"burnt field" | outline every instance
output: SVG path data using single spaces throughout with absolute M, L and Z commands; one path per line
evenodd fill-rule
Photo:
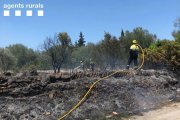
M 67 73 L 56 74 L 39 72 L 38 73 L 34 72 L 35 73 L 29 73 L 5 74 L 1 74 L 0 79 L 0 119 L 3 120 L 56 120 L 65 113 L 73 107 L 88 90 L 90 86 L 95 81 L 99 79 L 112 73 L 113 72 L 107 72 L 85 73 L 80 72 L 71 74 Z M 91 119 L 97 120 L 116 119 L 122 117 L 126 115 L 139 114 L 142 112 L 151 110 L 168 103 L 174 101 L 180 101 L 180 93 L 178 81 L 180 79 L 174 74 L 165 70 L 142 70 L 137 72 L 135 71 L 121 72 L 105 80 L 101 81 L 96 85 L 83 103 L 73 112 L 68 116 L 64 119 L 71 120 L 80 120 Z

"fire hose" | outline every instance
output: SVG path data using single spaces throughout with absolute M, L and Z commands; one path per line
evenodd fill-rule
M 71 109 L 62 116 L 59 118 L 58 119 L 58 120 L 62 120 L 66 117 L 72 112 L 79 107 L 89 94 L 92 90 L 92 89 L 97 83 L 110 77 L 120 72 L 124 72 L 121 70 L 117 70 L 119 71 L 116 71 L 113 73 L 105 77 L 99 79 L 92 84 L 89 89 L 85 94 L 79 101 L 76 105 L 71 108 L 73 109 Z M 138 46 L 140 49 L 142 53 L 142 60 L 141 65 L 136 69 L 139 70 L 140 70 L 144 64 L 144 51 L 140 45 L 138 43 Z

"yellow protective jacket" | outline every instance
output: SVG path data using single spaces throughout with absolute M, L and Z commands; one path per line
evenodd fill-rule
M 137 51 L 139 51 L 139 48 L 137 44 L 133 44 L 132 46 L 131 44 L 130 50 Z
M 137 44 L 133 44 L 132 46 L 131 44 L 130 51 L 130 56 L 137 56 L 139 52 L 139 48 Z

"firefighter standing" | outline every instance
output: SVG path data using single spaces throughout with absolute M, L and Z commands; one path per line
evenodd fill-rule
M 129 67 L 132 61 L 134 61 L 134 67 L 135 65 L 134 69 L 137 69 L 138 64 L 137 60 L 139 51 L 139 48 L 136 40 L 133 40 L 132 43 L 133 43 L 130 48 L 129 57 L 128 64 L 126 68 L 127 69 L 129 69 Z
M 93 73 L 94 70 L 95 64 L 92 60 L 91 58 L 90 61 L 90 68 Z

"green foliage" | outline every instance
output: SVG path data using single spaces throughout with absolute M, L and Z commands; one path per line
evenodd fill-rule
M 174 31 L 173 34 L 174 37 L 177 43 L 178 41 L 180 44 L 180 30 L 176 31 Z
M 93 62 L 95 62 L 96 66 L 102 69 L 106 69 L 109 68 L 113 69 L 118 67 L 123 64 L 126 65 L 128 59 L 129 53 L 129 49 L 132 43 L 132 40 L 136 39 L 140 45 L 144 48 L 148 48 L 147 51 L 155 56 L 155 53 L 160 51 L 159 47 L 163 48 L 162 47 L 167 41 L 156 41 L 156 36 L 150 33 L 146 30 L 139 27 L 132 30 L 132 32 L 128 31 L 123 31 L 122 29 L 119 39 L 107 32 L 105 32 L 104 37 L 99 43 L 95 44 L 90 43 L 85 46 L 85 41 L 82 32 L 80 32 L 79 40 L 73 46 L 70 37 L 67 32 L 62 32 L 57 34 L 52 37 L 47 37 L 43 45 L 44 51 L 38 52 L 39 51 L 34 51 L 21 44 L 11 45 L 7 48 L 17 60 L 16 68 L 23 69 L 29 69 L 33 68 L 40 69 L 49 69 L 53 68 L 55 72 L 60 72 L 61 67 L 73 68 L 78 66 L 80 61 L 89 62 L 91 58 Z M 166 53 L 166 55 L 170 56 L 176 53 Z M 169 57 L 168 60 L 175 59 L 178 57 L 174 56 L 173 58 Z M 172 48 L 172 46 L 168 46 L 167 50 Z
M 71 40 L 68 34 L 69 33 L 63 32 L 62 32 L 58 34 L 58 39 L 63 47 L 67 47 L 71 45 Z M 55 37 L 57 36 L 53 36 Z M 57 38 L 53 38 L 55 39 Z
M 77 45 L 78 47 L 85 46 L 85 42 L 86 42 L 84 39 L 84 37 L 82 33 L 83 32 L 80 32 L 79 39 Z
M 40 52 L 36 51 L 36 55 L 37 55 L 36 59 L 32 60 L 34 61 L 29 62 L 22 67 L 23 70 L 33 70 L 30 68 L 33 68 L 37 70 L 47 70 L 51 69 L 50 58 L 48 55 L 43 52 Z
M 160 41 L 160 46 L 158 46 L 159 44 L 156 43 L 150 46 L 149 49 L 144 50 L 146 51 L 145 61 L 148 63 L 155 64 L 157 64 L 161 65 L 165 64 L 176 70 L 179 70 L 180 68 L 180 43 L 179 43 L 175 41 L 161 40 L 163 41 Z
M 17 68 L 21 68 L 25 65 L 36 60 L 37 56 L 37 54 L 31 49 L 29 49 L 25 46 L 21 44 L 14 44 L 16 45 L 11 45 L 8 47 L 6 48 L 14 55 L 17 60 L 16 68 L 17 66 Z
M 155 41 L 157 42 L 151 44 L 149 47 L 150 50 L 155 50 L 159 47 L 162 46 L 163 42 L 162 44 L 162 40 L 160 43 L 160 40 Z
M 74 48 L 74 49 L 72 53 L 71 63 L 72 61 L 71 65 L 73 66 L 70 66 L 74 68 L 80 65 L 80 61 L 82 61 L 87 65 L 89 63 L 90 59 L 93 59 L 92 56 L 95 45 L 93 43 L 89 43 L 85 46 Z
M 100 65 L 101 68 L 106 69 L 109 65 L 112 69 L 114 68 L 121 65 L 122 64 L 126 64 L 129 54 L 129 49 L 132 43 L 132 40 L 136 39 L 140 45 L 144 48 L 148 48 L 150 45 L 156 41 L 156 36 L 152 34 L 151 34 L 146 30 L 143 29 L 139 27 L 137 28 L 135 28 L 132 32 L 128 31 L 121 31 L 121 37 L 120 35 L 119 40 L 115 37 L 113 36 L 109 33 L 105 33 L 104 38 L 104 39 L 95 46 L 94 51 L 92 55 L 97 64 Z
M 71 47 L 71 40 L 69 36 L 66 32 L 62 32 L 64 33 L 59 33 L 59 34 L 54 36 L 53 38 L 49 37 L 44 41 L 44 45 L 43 46 L 47 54 L 48 55 L 50 56 L 52 65 L 55 73 L 57 72 L 59 73 L 62 66 L 62 65 L 66 63 L 70 55 L 72 50 L 71 49 L 72 45 Z
M 4 71 L 6 71 L 13 68 L 16 62 L 16 59 L 8 49 L 6 49 L 0 48 L 0 68 Z
M 73 51 L 72 56 L 74 60 L 75 58 L 75 62 L 77 63 L 81 61 L 88 61 L 90 58 L 89 50 L 88 47 L 84 47 L 86 46 L 78 48 L 77 48 Z
M 92 57 L 93 55 L 93 58 L 98 65 L 103 69 L 106 69 L 109 65 L 111 68 L 115 68 L 115 66 L 117 63 L 119 59 L 120 53 L 120 49 L 119 40 L 115 37 L 110 35 L 112 34 L 108 33 L 105 33 L 104 38 L 100 43 L 95 46 L 94 51 Z
M 121 32 L 120 43 L 121 43 L 124 48 L 125 46 L 126 51 L 129 51 L 129 47 L 132 43 L 132 39 L 133 41 L 134 39 L 138 41 L 138 45 L 139 44 L 144 48 L 148 48 L 150 45 L 156 41 L 156 35 L 150 34 L 148 30 L 145 30 L 140 27 L 136 27 L 138 28 L 135 28 L 132 32 L 128 31 L 125 32 L 124 36 L 121 35 L 123 35 Z
M 34 70 L 38 70 L 38 67 L 34 64 L 29 63 L 25 65 L 20 69 L 23 71 L 29 71 L 29 72 Z

